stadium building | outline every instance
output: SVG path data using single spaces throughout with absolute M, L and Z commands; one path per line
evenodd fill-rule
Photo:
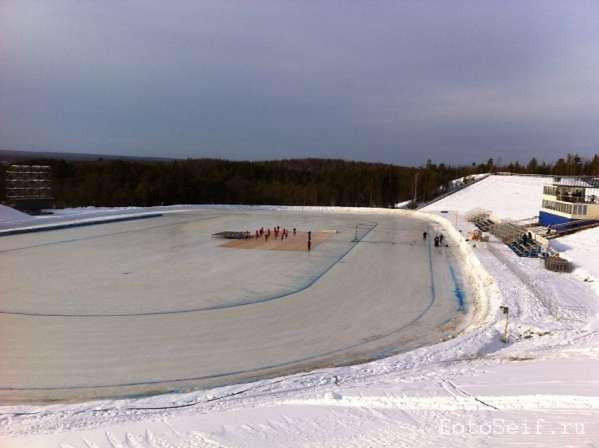
M 548 226 L 582 220 L 587 220 L 592 221 L 599 220 L 599 178 L 595 177 L 563 177 L 554 177 L 552 183 L 544 186 L 543 191 L 542 207 L 539 216 L 539 223 L 545 226 Z

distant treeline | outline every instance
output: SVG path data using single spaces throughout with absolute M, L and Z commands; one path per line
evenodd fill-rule
M 477 173 L 507 171 L 527 174 L 599 175 L 599 155 L 588 161 L 572 154 L 566 157 L 550 164 L 533 159 L 526 165 L 515 163 L 499 166 L 490 158 L 486 163 L 458 166 L 435 164 L 429 160 L 424 167 L 406 167 L 388 164 L 359 162 L 328 159 L 302 159 L 258 162 L 197 159 L 170 161 L 99 160 L 93 161 L 71 161 L 51 159 L 22 160 L 22 163 L 48 164 L 53 167 L 54 182 L 53 187 L 57 207 L 78 206 L 117 206 L 138 205 L 142 206 L 190 203 L 263 204 L 389 207 L 398 202 L 413 199 L 416 175 L 418 201 L 430 200 L 448 188 L 452 179 Z M 4 167 L 0 167 L 0 200 L 5 201 Z

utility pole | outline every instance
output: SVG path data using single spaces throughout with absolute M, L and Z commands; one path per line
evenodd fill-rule
M 508 342 L 508 328 L 509 312 L 509 308 L 506 306 L 500 306 L 500 308 L 505 316 L 505 322 L 504 333 L 502 339 L 503 344 Z
M 419 173 L 417 172 L 415 172 L 414 181 L 414 194 L 413 201 L 415 205 L 417 203 L 418 191 L 418 181 Z

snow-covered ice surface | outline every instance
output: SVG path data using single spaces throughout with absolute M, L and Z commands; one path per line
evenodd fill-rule
M 312 447 L 516 446 L 599 447 L 599 341 L 598 298 L 594 280 L 597 272 L 597 231 L 589 230 L 558 240 L 565 255 L 573 259 L 578 269 L 572 274 L 555 274 L 543 270 L 539 260 L 519 258 L 496 241 L 472 245 L 461 237 L 471 228 L 462 215 L 473 208 L 486 208 L 503 218 L 528 218 L 538 213 L 543 178 L 492 176 L 432 205 L 431 219 L 445 227 L 472 275 L 481 300 L 479 312 L 473 326 L 459 336 L 437 344 L 363 364 L 317 370 L 273 379 L 180 394 L 168 394 L 144 398 L 39 406 L 4 406 L 0 411 L 0 444 L 5 447 L 52 446 L 63 448 L 100 447 Z M 499 305 L 510 306 L 509 340 L 506 345 L 499 340 L 505 323 Z M 565 307 L 584 308 L 584 315 L 571 316 L 557 311 Z M 319 212 L 337 213 L 341 210 L 318 208 Z M 436 215 L 435 210 L 455 211 Z
M 206 211 L 199 211 L 193 214 L 168 214 L 161 218 L 22 235 L 0 239 L 0 254 L 10 254 L 10 268 L 0 272 L 0 282 L 6 286 L 1 296 L 19 297 L 13 304 L 5 297 L 0 310 L 25 313 L 52 314 L 127 314 L 197 309 L 238 304 L 292 292 L 326 269 L 354 245 L 351 240 L 354 234 L 353 222 L 329 216 L 315 221 L 306 215 L 276 215 Z M 338 229 L 331 242 L 309 257 L 286 251 L 271 251 L 267 253 L 257 250 L 228 250 L 221 247 L 223 240 L 211 238 L 211 234 L 220 230 L 253 230 L 262 226 L 271 228 L 274 224 L 303 229 L 315 224 L 324 229 Z M 37 264 L 38 282 L 27 282 L 33 264 Z M 65 281 L 65 272 L 78 272 Z M 363 226 L 360 233 L 365 233 L 369 227 Z
M 234 383 L 318 367 L 353 363 L 433 343 L 460 330 L 465 323 L 470 295 L 467 281 L 461 277 L 461 263 L 454 247 L 437 248 L 421 238 L 425 229 L 432 233 L 429 222 L 409 215 L 300 212 L 241 209 L 209 209 L 137 221 L 8 236 L 0 238 L 0 337 L 11 344 L 0 345 L 0 358 L 7 364 L 0 372 L 0 399 L 6 401 L 77 399 L 153 393 Z M 311 251 L 240 250 L 222 247 L 223 240 L 210 237 L 216 231 L 270 227 L 276 225 L 303 230 L 334 229 L 335 233 Z

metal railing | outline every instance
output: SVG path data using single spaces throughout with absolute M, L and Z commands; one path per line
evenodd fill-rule
M 586 188 L 599 188 L 599 177 L 585 176 L 553 176 L 553 184 L 557 186 L 583 187 Z

